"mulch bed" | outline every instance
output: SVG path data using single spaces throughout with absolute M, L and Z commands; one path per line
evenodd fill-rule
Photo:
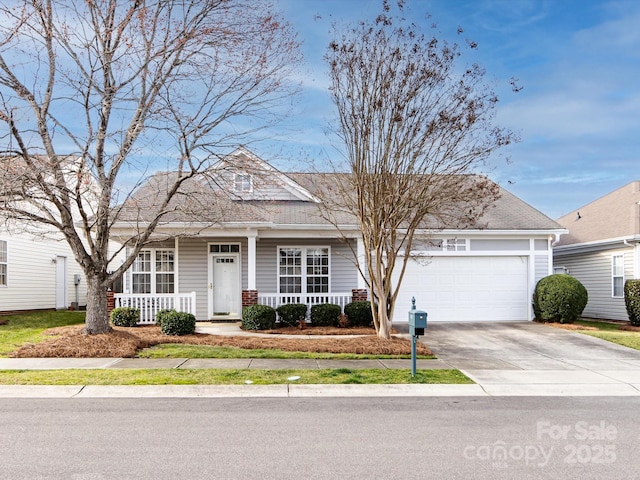
M 162 334 L 158 326 L 147 326 L 132 328 L 114 327 L 112 332 L 107 334 L 87 335 L 82 333 L 83 325 L 75 325 L 50 329 L 44 333 L 55 337 L 51 339 L 37 344 L 27 344 L 11 354 L 12 357 L 83 357 L 88 358 L 135 357 L 138 350 L 161 344 L 185 344 L 236 347 L 246 349 L 277 349 L 285 351 L 296 351 L 326 353 L 349 353 L 383 355 L 409 355 L 411 351 L 411 344 L 409 340 L 394 337 L 389 340 L 380 339 L 375 335 L 369 335 L 353 338 L 337 338 L 298 339 L 280 338 L 276 335 L 272 338 L 241 336 L 224 336 L 204 334 L 198 334 L 179 336 L 169 336 Z M 417 343 L 417 355 L 431 355 L 430 350 L 423 344 Z M 308 336 L 310 328 L 300 331 Z

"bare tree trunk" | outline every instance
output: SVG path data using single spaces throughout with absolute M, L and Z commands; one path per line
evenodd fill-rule
M 107 290 L 104 283 L 99 276 L 87 276 L 87 308 L 85 326 L 83 332 L 89 334 L 109 333 L 112 329 L 109 323 L 107 299 Z
M 380 296 L 378 296 L 377 301 L 377 306 L 372 308 L 375 308 L 374 317 L 374 322 L 377 332 L 379 338 L 387 339 L 391 339 L 391 321 L 388 314 L 387 307 L 387 298 L 383 298 Z

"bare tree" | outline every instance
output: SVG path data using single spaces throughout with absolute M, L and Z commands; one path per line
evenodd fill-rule
M 86 275 L 88 294 L 85 332 L 93 334 L 109 331 L 106 290 L 134 262 L 139 250 L 175 203 L 184 183 L 219 161 L 219 153 L 244 142 L 259 129 L 272 124 L 283 112 L 281 108 L 298 87 L 287 80 L 300 59 L 297 40 L 286 23 L 273 13 L 269 3 L 246 0 L 91 0 L 28 0 L 0 4 L 0 122 L 0 150 L 4 151 L 0 173 L 0 214 L 8 219 L 31 223 L 38 232 L 61 231 Z M 118 220 L 122 205 L 148 174 L 159 169 L 171 171 L 157 195 L 134 236 L 125 240 L 130 247 L 125 261 L 110 272 L 110 228 Z
M 357 218 L 366 254 L 356 262 L 373 296 L 372 307 L 376 329 L 380 337 L 389 338 L 394 307 L 404 273 L 418 234 L 424 235 L 443 228 L 463 228 L 477 225 L 483 213 L 497 197 L 499 187 L 485 177 L 475 174 L 493 152 L 515 140 L 511 133 L 492 124 L 497 97 L 483 82 L 484 72 L 478 65 L 460 65 L 461 51 L 457 45 L 422 35 L 417 27 L 392 14 L 389 4 L 385 0 L 382 12 L 373 22 L 361 22 L 340 32 L 336 31 L 325 58 L 330 68 L 332 98 L 338 113 L 336 133 L 342 142 L 349 174 L 333 177 L 334 184 L 324 200 L 327 205 L 325 213 L 339 229 L 345 214 Z M 396 268 L 400 269 L 395 285 L 392 277 Z M 400 13 L 404 2 L 398 2 Z

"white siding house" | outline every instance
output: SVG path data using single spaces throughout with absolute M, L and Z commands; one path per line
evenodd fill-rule
M 75 262 L 72 252 L 65 241 L 46 240 L 33 235 L 0 229 L 0 312 L 5 313 L 15 311 L 42 309 L 66 309 L 76 302 L 80 305 L 86 305 L 86 283 L 79 265 Z
M 116 295 L 116 304 L 141 306 L 143 322 L 154 322 L 154 313 L 174 302 L 186 302 L 198 320 L 238 320 L 244 305 L 258 302 L 276 307 L 284 303 L 335 303 L 342 306 L 365 293 L 366 284 L 355 265 L 365 254 L 356 220 L 348 215 L 340 218 L 342 235 L 319 212 L 318 189 L 327 188 L 314 174 L 283 174 L 245 149 L 240 148 L 228 156 L 228 163 L 235 166 L 235 175 L 227 168 L 217 182 L 195 181 L 186 197 L 192 202 L 181 213 L 179 204 L 156 231 L 125 278 L 123 292 Z M 475 229 L 425 229 L 419 232 L 423 248 L 410 253 L 421 261 L 410 261 L 398 299 L 394 321 L 406 322 L 411 298 L 415 296 L 418 308 L 428 311 L 430 321 L 532 320 L 531 296 L 537 280 L 553 272 L 551 244 L 567 230 L 504 189 Z M 162 173 L 153 178 L 134 195 L 135 208 L 121 210 L 122 219 L 111 229 L 115 240 L 132 237 L 135 225 L 145 223 L 144 211 L 153 209 L 153 205 L 144 206 L 171 173 Z M 192 205 L 208 205 L 196 212 Z M 331 182 L 331 176 L 324 175 L 323 182 Z
M 617 320 L 628 320 L 623 293 L 624 283 L 627 279 L 640 279 L 640 181 L 634 181 L 615 191 L 558 219 L 559 223 L 569 230 L 569 235 L 563 236 L 554 249 L 554 272 L 559 273 L 567 273 L 578 279 L 588 291 L 589 300 L 582 315 L 586 317 Z

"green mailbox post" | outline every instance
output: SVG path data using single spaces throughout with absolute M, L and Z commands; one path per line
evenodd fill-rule
M 425 329 L 427 326 L 427 313 L 424 311 L 416 310 L 415 297 L 412 297 L 411 303 L 412 303 L 408 318 L 409 324 L 409 332 L 412 337 L 412 376 L 415 376 L 416 372 L 416 349 L 418 337 L 424 334 Z

